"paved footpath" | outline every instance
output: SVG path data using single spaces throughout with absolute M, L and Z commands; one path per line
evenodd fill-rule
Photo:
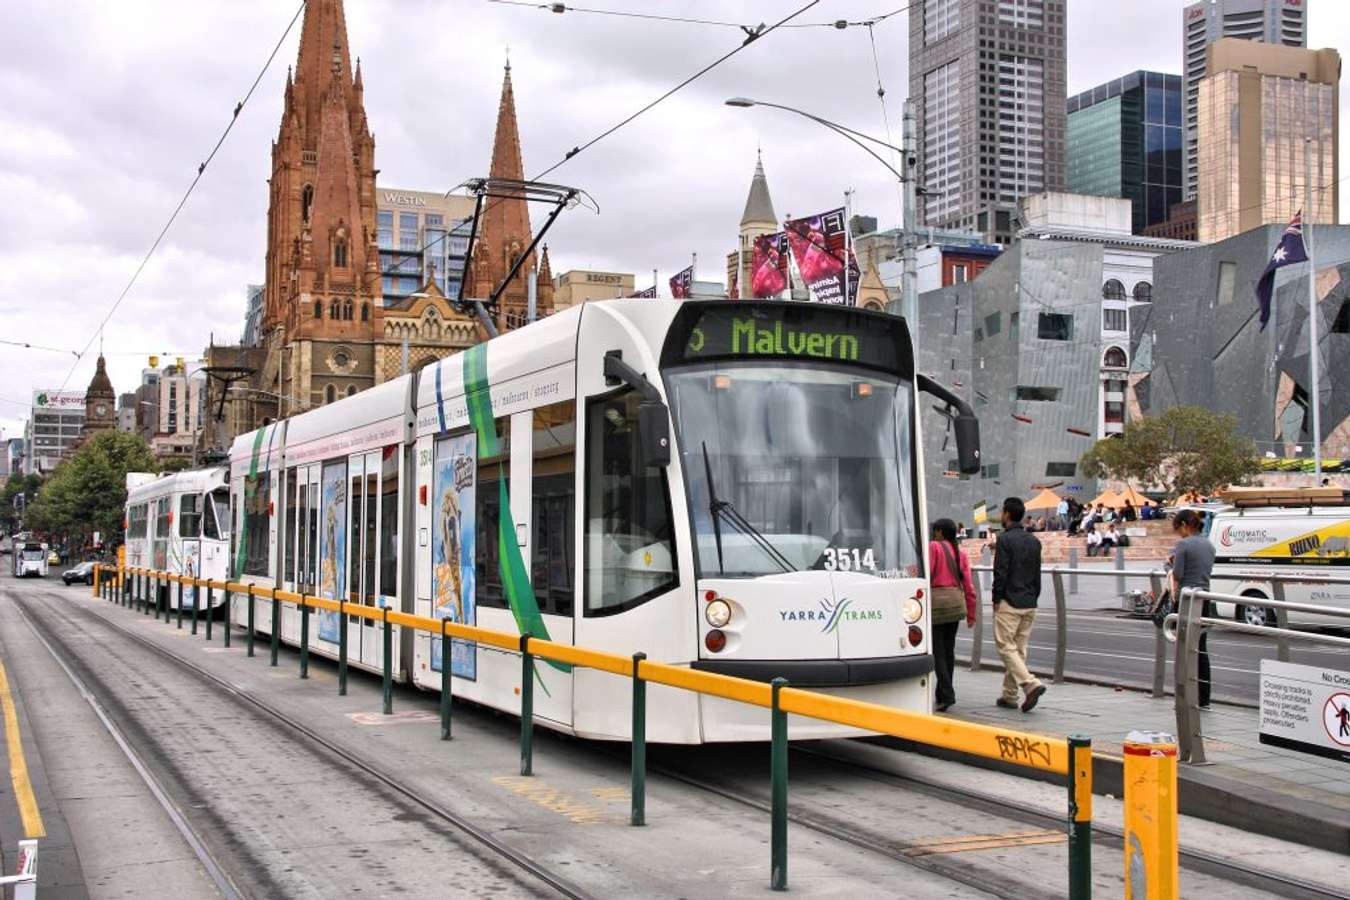
M 1350 764 L 1263 744 L 1258 739 L 1259 709 L 1216 702 L 1202 717 L 1208 766 L 1179 766 L 1179 793 L 1183 812 L 1317 847 L 1350 854 Z M 1060 735 L 1079 733 L 1090 735 L 1098 761 L 1095 776 L 1108 792 L 1118 792 L 1121 744 L 1131 730 L 1177 733 L 1173 698 L 1155 700 L 1146 692 L 1077 683 L 1052 684 L 1031 714 L 999 708 L 994 703 L 1000 692 L 1003 671 L 986 669 L 974 673 L 962 667 L 955 676 L 958 701 L 948 714 L 966 720 Z

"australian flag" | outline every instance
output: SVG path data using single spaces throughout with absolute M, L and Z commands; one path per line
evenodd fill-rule
M 1277 245 L 1266 267 L 1256 285 L 1256 292 L 1260 313 L 1260 327 L 1263 332 L 1269 320 L 1271 313 L 1271 301 L 1276 270 L 1284 266 L 1306 261 L 1308 259 L 1302 233 L 1301 209 L 1294 216 Z

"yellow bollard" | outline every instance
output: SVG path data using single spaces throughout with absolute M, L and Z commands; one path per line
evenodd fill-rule
M 1126 900 L 1174 900 L 1179 897 L 1177 764 L 1177 745 L 1174 737 L 1167 733 L 1132 731 L 1127 735 L 1123 746 L 1124 762 L 1124 846 L 1125 894 Z

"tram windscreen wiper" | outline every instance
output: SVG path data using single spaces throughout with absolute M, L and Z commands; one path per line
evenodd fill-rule
M 796 567 L 757 529 L 736 510 L 730 501 L 718 499 L 705 440 L 702 445 L 709 496 L 709 511 L 711 516 L 718 555 L 719 569 L 724 575 L 723 554 L 720 523 L 721 516 L 725 516 L 729 524 L 750 538 L 785 572 L 789 573 L 798 571 Z

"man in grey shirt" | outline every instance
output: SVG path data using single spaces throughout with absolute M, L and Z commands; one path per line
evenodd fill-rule
M 1209 539 L 1201 535 L 1203 520 L 1195 510 L 1185 509 L 1177 513 L 1172 520 L 1174 530 L 1181 538 L 1174 547 L 1172 567 L 1170 576 L 1172 595 L 1179 608 L 1182 589 L 1189 588 L 1208 591 L 1215 558 L 1215 551 Z M 1210 662 L 1207 650 L 1207 632 L 1201 631 L 1198 648 L 1197 676 L 1200 708 L 1208 708 L 1210 704 L 1211 684 Z M 1209 601 L 1204 601 L 1201 616 L 1212 616 L 1214 612 Z

